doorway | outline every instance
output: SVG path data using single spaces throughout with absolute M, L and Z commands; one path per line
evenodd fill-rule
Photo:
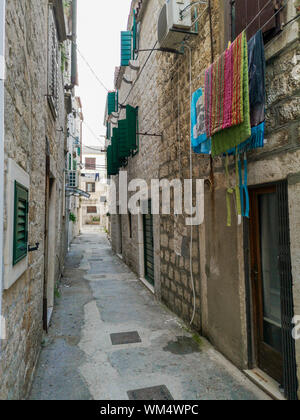
M 47 310 L 48 326 L 52 315 L 54 304 L 55 277 L 55 273 L 56 247 L 56 183 L 54 178 L 50 178 L 49 189 L 49 201 L 48 224 L 48 253 L 47 262 L 48 266 L 47 291 Z
M 292 320 L 294 315 L 290 249 L 288 195 L 287 182 L 280 183 L 252 189 L 250 192 L 251 204 L 250 233 L 252 303 L 253 319 L 253 340 L 255 357 L 257 366 L 284 387 L 286 398 L 295 399 L 297 394 L 296 366 L 295 355 L 295 343 L 292 337 Z
M 145 278 L 153 287 L 155 284 L 154 261 L 154 245 L 153 222 L 153 217 L 151 207 L 151 200 L 149 200 L 148 205 L 148 214 L 143 215 L 143 219 L 144 241 L 144 258 L 145 274 Z

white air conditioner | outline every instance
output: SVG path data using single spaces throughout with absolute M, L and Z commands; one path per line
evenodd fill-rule
M 190 31 L 192 26 L 191 8 L 188 8 L 192 1 L 188 0 L 167 0 L 160 13 L 158 23 L 158 41 L 161 49 L 162 48 L 175 50 L 179 49 L 182 42 L 186 36 L 186 33 Z
M 78 172 L 76 171 L 68 171 L 67 174 L 68 174 L 67 179 L 67 186 L 73 188 L 78 188 L 79 184 Z

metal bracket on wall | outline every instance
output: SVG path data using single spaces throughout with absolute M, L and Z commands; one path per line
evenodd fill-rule
M 158 51 L 162 52 L 171 53 L 179 55 L 183 55 L 184 53 L 177 50 L 170 49 L 164 48 L 158 48 L 156 49 L 147 49 L 137 50 L 136 53 L 141 52 L 147 52 Z
M 128 84 L 132 84 L 134 82 L 129 80 L 124 76 L 123 75 L 123 79 L 124 83 Z
M 28 251 L 29 253 L 34 252 L 39 250 L 40 243 L 36 243 L 36 246 L 35 247 L 29 246 L 28 247 Z
M 163 134 L 158 134 L 142 133 L 136 133 L 137 135 L 142 136 L 158 137 L 159 137 L 163 138 Z

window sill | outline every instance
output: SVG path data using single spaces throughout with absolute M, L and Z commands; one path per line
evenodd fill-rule
M 288 26 L 284 29 L 273 39 L 267 43 L 265 47 L 265 51 L 266 61 L 271 59 L 278 55 L 286 48 L 299 40 L 299 25 L 297 21 L 292 24 Z

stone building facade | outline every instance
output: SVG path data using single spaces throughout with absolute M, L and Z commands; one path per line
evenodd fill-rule
M 40 0 L 21 1 L 17 0 L 7 0 L 5 16 L 5 63 L 6 67 L 4 116 L 5 130 L 4 142 L 5 156 L 4 233 L 4 279 L 2 301 L 2 314 L 6 322 L 6 338 L 1 341 L 0 358 L 0 399 L 20 399 L 25 397 L 29 391 L 42 342 L 43 330 L 48 328 L 54 304 L 54 293 L 62 271 L 65 253 L 67 248 L 65 209 L 65 164 L 67 121 L 67 99 L 65 96 L 62 61 L 62 47 L 69 34 L 66 24 L 66 8 L 72 8 L 72 2 Z
M 82 168 L 80 180 L 80 188 L 88 194 L 90 194 L 90 198 L 82 198 L 80 205 L 80 230 L 88 226 L 100 227 L 106 230 L 108 229 L 108 220 L 107 216 L 108 210 L 108 191 L 106 167 L 106 155 L 102 148 L 98 146 L 84 146 L 82 153 Z
M 204 71 L 226 48 L 233 32 L 231 8 L 238 2 L 213 0 L 206 5 L 197 7 L 198 22 L 194 29 L 197 33 L 186 38 L 183 55 L 155 51 L 148 55 L 157 39 L 157 21 L 164 1 L 133 1 L 127 31 L 132 29 L 134 9 L 139 27 L 139 49 L 149 51 L 140 53 L 129 66 L 117 69 L 115 86 L 119 96 L 119 104 L 138 107 L 139 133 L 162 134 L 162 137 L 140 136 L 139 151 L 121 170 L 127 172 L 128 182 L 137 178 L 145 179 L 149 187 L 151 179 L 191 179 L 205 179 L 205 217 L 203 225 L 192 228 L 185 225 L 185 217 L 168 215 L 153 216 L 154 286 L 145 281 L 145 222 L 142 215 L 119 214 L 111 216 L 111 235 L 113 248 L 167 306 L 187 322 L 193 319 L 192 327 L 203 334 L 233 363 L 252 377 L 256 369 L 267 371 L 272 377 L 272 367 L 267 367 L 268 360 L 263 360 L 258 343 L 258 324 L 265 321 L 258 317 L 255 269 L 253 259 L 257 250 L 255 241 L 264 241 L 262 237 L 253 234 L 254 218 L 240 220 L 234 216 L 232 226 L 227 228 L 226 196 L 228 185 L 225 174 L 225 159 L 202 155 L 190 154 L 190 113 L 191 93 L 204 85 Z M 259 194 L 272 193 L 286 214 L 280 221 L 280 230 L 291 244 L 283 252 L 287 259 L 283 264 L 278 255 L 280 267 L 276 276 L 287 276 L 281 286 L 289 288 L 288 297 L 281 296 L 281 305 L 285 304 L 285 297 L 294 308 L 294 315 L 299 316 L 300 297 L 299 292 L 299 164 L 300 160 L 299 137 L 299 22 L 297 18 L 300 1 L 274 2 L 274 14 L 281 18 L 279 32 L 266 41 L 265 50 L 267 63 L 266 90 L 267 97 L 265 147 L 248 153 L 248 183 L 252 203 Z M 283 316 L 284 325 L 292 356 L 284 355 L 285 385 L 289 380 L 294 384 L 285 392 L 288 398 L 294 399 L 299 391 L 296 375 L 300 381 L 300 341 L 291 339 L 292 319 L 285 320 Z M 236 180 L 235 166 L 232 158 L 229 169 L 229 184 L 234 187 Z M 108 119 L 112 125 L 125 116 L 122 108 Z M 120 174 L 111 178 L 118 186 Z M 271 328 L 279 328 L 275 321 Z

